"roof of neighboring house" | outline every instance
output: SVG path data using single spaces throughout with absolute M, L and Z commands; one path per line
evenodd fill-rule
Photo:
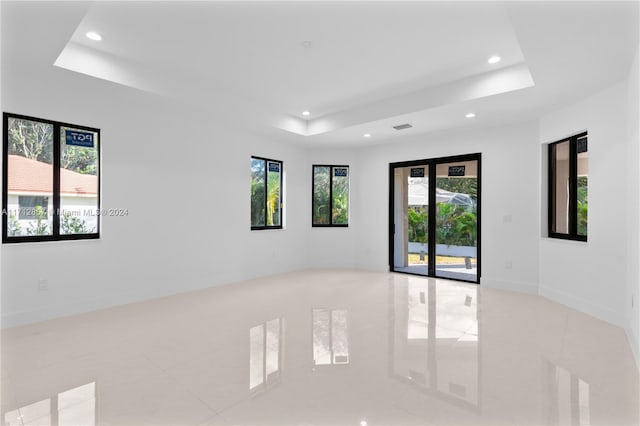
M 52 192 L 53 184 L 53 176 L 52 165 L 20 156 L 16 155 L 8 155 L 8 165 L 9 169 L 8 184 L 8 192 L 43 192 L 48 193 Z M 98 186 L 97 176 L 82 174 L 61 168 L 60 180 L 61 188 L 61 195 L 65 194 L 70 195 L 96 195 Z

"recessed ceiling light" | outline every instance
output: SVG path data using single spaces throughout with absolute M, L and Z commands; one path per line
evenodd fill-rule
M 365 133 L 363 136 L 363 137 L 368 138 L 372 137 L 371 136 L 371 134 L 369 133 Z
M 467 118 L 473 118 L 477 115 L 474 113 L 469 113 L 464 116 Z
M 310 115 L 310 111 L 306 110 L 302 112 L 303 117 L 304 116 L 308 116 Z
M 367 422 L 364 420 L 363 419 L 360 423 L 360 426 L 367 426 Z
M 102 40 L 102 36 L 98 33 L 93 31 L 90 31 L 85 34 L 87 38 L 88 38 L 95 41 L 100 41 Z
M 300 43 L 302 47 L 307 48 L 311 48 L 313 44 L 312 41 L 308 40 L 305 40 Z
M 497 56 L 492 56 L 488 59 L 488 63 L 491 64 L 495 64 L 501 61 L 501 57 Z

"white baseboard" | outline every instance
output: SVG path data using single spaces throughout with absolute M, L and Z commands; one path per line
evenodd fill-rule
M 539 286 L 539 295 L 577 310 L 620 327 L 624 328 L 626 323 L 624 315 L 609 308 L 579 297 L 542 285 Z
M 482 277 L 481 276 L 480 286 L 487 288 L 492 288 L 502 290 L 506 290 L 524 293 L 527 294 L 538 295 L 538 285 L 533 283 L 529 283 L 512 281 L 506 281 Z
M 143 301 L 145 297 L 132 297 L 132 295 L 121 295 L 109 297 L 78 301 L 71 303 L 45 307 L 38 309 L 27 310 L 7 313 L 3 311 L 1 319 L 1 328 L 3 329 L 35 323 L 43 321 L 65 317 L 99 310 L 121 305 Z
M 0 322 L 0 328 L 4 329 L 54 319 L 95 311 L 128 304 L 143 302 L 190 292 L 252 279 L 258 277 L 243 277 L 243 279 L 229 282 L 212 280 L 208 281 L 183 282 L 181 288 L 169 288 L 159 289 L 138 287 L 136 292 L 130 292 L 89 299 L 79 300 L 73 302 L 47 306 L 35 309 L 10 312 L 3 310 Z M 279 272 L 259 277 L 263 278 L 269 276 L 295 272 L 296 270 Z

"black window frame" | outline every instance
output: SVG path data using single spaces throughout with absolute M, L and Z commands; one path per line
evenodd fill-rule
M 61 217 L 60 201 L 61 141 L 61 128 L 68 128 L 97 133 L 98 137 L 97 158 L 97 210 L 101 212 L 101 150 L 102 142 L 100 129 L 86 126 L 18 114 L 3 112 L 3 177 L 2 200 L 3 215 L 2 222 L 2 242 L 5 244 L 55 241 L 100 239 L 101 223 L 101 214 L 96 214 L 96 231 L 92 233 L 80 234 L 62 234 L 60 221 Z M 53 222 L 51 235 L 8 236 L 8 145 L 9 141 L 8 128 L 9 118 L 20 120 L 34 121 L 51 125 L 53 126 L 53 145 L 52 149 L 53 161 L 53 175 L 52 196 Z
M 265 214 L 265 225 L 257 226 L 251 225 L 251 230 L 262 230 L 283 229 L 284 194 L 283 178 L 284 170 L 284 161 L 252 155 L 250 160 L 260 160 L 265 161 L 265 170 L 264 174 L 265 190 L 264 202 Z M 266 225 L 267 198 L 268 194 L 268 162 L 277 163 L 280 165 L 280 198 L 279 221 L 279 225 Z
M 550 238 L 588 242 L 588 226 L 587 229 L 587 235 L 578 235 L 578 195 L 578 140 L 586 138 L 587 150 L 588 153 L 588 132 L 585 131 L 548 144 L 548 237 Z M 561 233 L 553 231 L 556 220 L 556 193 L 555 189 L 556 167 L 554 160 L 553 152 L 557 144 L 569 142 L 569 190 L 568 233 Z
M 349 226 L 350 218 L 350 166 L 347 165 L 312 164 L 312 181 L 311 204 L 312 202 L 311 211 L 312 227 L 338 227 L 345 228 Z M 349 207 L 349 211 L 346 224 L 333 224 L 333 176 L 335 168 L 347 168 L 348 170 L 349 185 L 348 189 Z M 329 202 L 330 206 L 329 217 L 329 224 L 318 224 L 314 223 L 314 202 L 315 180 L 315 167 L 321 167 L 330 168 L 329 185 Z

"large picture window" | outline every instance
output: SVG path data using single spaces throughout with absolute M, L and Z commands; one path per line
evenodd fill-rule
M 84 239 L 98 238 L 100 225 L 99 156 L 100 130 L 92 128 L 19 115 L 4 113 L 3 118 L 3 242 L 8 243 Z
M 344 227 L 348 226 L 349 218 L 349 166 L 317 165 L 313 165 L 313 179 L 312 218 L 312 226 L 331 226 Z
M 257 157 L 251 157 L 251 230 L 272 229 L 282 229 L 282 212 L 283 208 L 282 195 L 282 181 L 283 163 L 280 161 Z
M 587 134 L 586 132 L 549 144 L 549 237 L 583 241 L 587 241 L 588 209 L 588 151 Z

